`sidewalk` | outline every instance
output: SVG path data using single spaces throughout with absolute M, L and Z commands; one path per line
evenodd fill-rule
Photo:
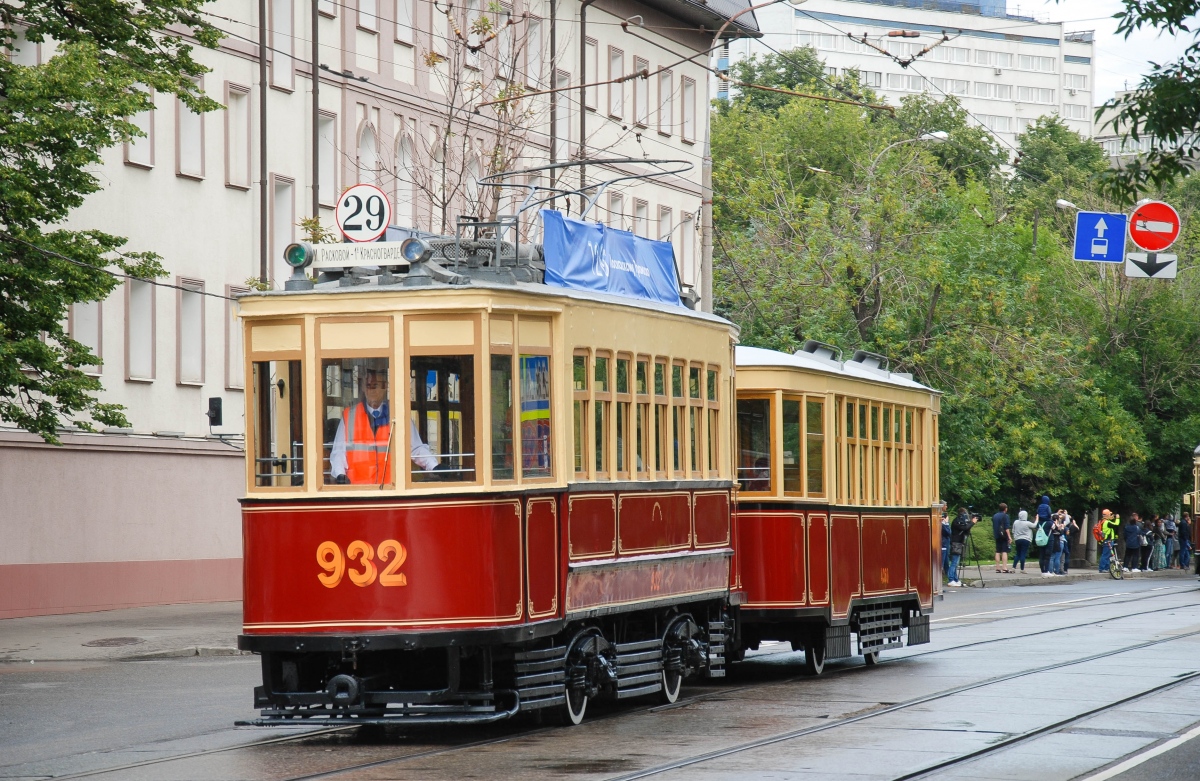
M 1036 561 L 1027 563 L 1025 573 L 1019 571 L 1009 574 L 996 572 L 993 565 L 989 564 L 978 567 L 963 568 L 962 574 L 963 587 L 994 588 L 1012 586 L 1051 585 L 1092 580 L 1110 580 L 1111 576 L 1106 572 L 1101 574 L 1093 567 L 1072 567 L 1066 576 L 1058 577 L 1043 577 Z M 1190 570 L 1171 570 L 1149 571 L 1137 573 L 1124 573 L 1124 580 L 1144 578 L 1167 579 L 1195 579 L 1196 575 Z
M 7 619 L 0 620 L 0 663 L 107 661 L 243 654 L 237 648 L 237 635 L 241 632 L 242 602 L 224 602 L 157 606 L 87 613 Z

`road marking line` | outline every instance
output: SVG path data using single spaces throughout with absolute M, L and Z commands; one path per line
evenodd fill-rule
M 1081 781 L 1105 781 L 1142 764 L 1162 754 L 1170 751 L 1200 736 L 1200 727 L 1197 727 L 1182 735 L 1099 773 L 1086 778 Z
M 970 614 L 966 614 L 938 619 L 931 620 L 931 623 L 954 620 L 963 618 L 979 616 L 1045 607 L 1069 604 L 1132 594 L 1134 592 L 1118 592 L 1118 593 L 1047 603 L 982 612 Z

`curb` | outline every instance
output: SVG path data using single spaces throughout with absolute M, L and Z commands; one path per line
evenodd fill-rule
M 1017 586 L 1052 585 L 1085 581 L 1114 580 L 1109 574 L 1088 571 L 1059 577 L 1046 578 L 1040 574 L 1029 576 L 1019 576 L 1007 579 L 963 579 L 963 587 L 976 588 L 1001 588 Z M 1122 580 L 1149 579 L 1181 579 L 1195 576 L 1190 571 L 1176 570 L 1164 570 L 1138 573 L 1124 573 Z
M 117 657 L 117 661 L 149 661 L 167 659 L 199 657 L 230 656 L 243 656 L 252 655 L 251 651 L 244 651 L 234 647 L 211 647 L 197 646 L 153 652 L 148 653 Z

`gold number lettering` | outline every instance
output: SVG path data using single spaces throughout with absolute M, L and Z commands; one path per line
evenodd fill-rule
M 398 571 L 407 558 L 407 552 L 404 546 L 395 540 L 388 539 L 382 542 L 377 549 L 380 562 L 387 562 L 391 557 L 391 561 L 379 576 L 380 585 L 386 587 L 407 585 L 406 576 Z
M 374 555 L 374 546 L 360 540 L 354 540 L 347 548 L 347 558 L 352 560 L 360 558 L 363 568 L 361 572 L 351 568 L 347 574 L 355 585 L 362 587 L 368 586 L 375 582 L 377 575 L 377 569 L 373 561 Z
M 329 574 L 318 574 L 319 581 L 327 588 L 334 588 L 340 584 L 345 573 L 345 560 L 341 550 L 337 544 L 331 541 L 325 541 L 318 546 L 316 554 L 317 563 Z

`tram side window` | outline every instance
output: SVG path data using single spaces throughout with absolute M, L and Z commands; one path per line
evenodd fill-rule
M 801 493 L 803 488 L 801 478 L 802 455 L 800 450 L 802 433 L 800 412 L 802 403 L 798 400 L 785 398 L 783 402 L 783 458 L 782 467 L 784 482 L 784 492 L 789 493 Z
M 616 470 L 619 476 L 628 477 L 630 470 L 630 424 L 631 396 L 630 359 L 618 357 L 615 362 L 616 422 Z
M 529 355 L 523 354 L 519 356 L 521 392 L 520 406 L 521 448 L 522 474 L 525 479 L 552 477 L 550 389 L 551 385 L 550 357 L 545 355 Z
M 421 462 L 414 458 L 411 465 L 413 481 L 421 482 L 438 480 L 472 482 L 476 481 L 474 356 L 469 355 L 413 356 L 409 362 L 409 399 L 414 451 L 419 438 L 429 449 L 429 456 Z
M 771 404 L 769 399 L 745 399 L 737 401 L 737 421 L 739 456 L 738 465 L 738 477 L 742 491 L 771 491 L 772 452 L 771 441 Z
M 596 477 L 606 477 L 609 470 L 608 435 L 609 430 L 611 397 L 610 388 L 610 358 L 603 355 L 596 355 L 594 359 L 594 391 L 595 395 L 594 412 L 594 467 Z
M 513 377 L 512 356 L 507 354 L 491 356 L 491 412 L 492 480 L 512 480 L 515 476 L 513 430 Z
M 683 377 L 684 367 L 676 364 L 671 366 L 672 374 L 672 438 L 672 468 L 676 476 L 683 476 L 685 452 L 685 411 L 684 382 Z
M 711 474 L 718 470 L 717 461 L 717 439 L 719 431 L 719 417 L 718 410 L 713 408 L 717 401 L 717 370 L 708 369 L 707 376 L 706 399 L 708 403 L 708 423 L 706 427 L 707 453 L 707 468 Z
M 291 487 L 304 485 L 304 464 L 302 374 L 300 361 L 257 361 L 252 364 L 252 379 L 255 396 L 254 438 L 255 442 L 254 483 L 255 487 Z
M 654 367 L 654 378 L 653 382 L 655 399 L 654 410 L 654 455 L 655 471 L 664 477 L 667 469 L 667 432 L 669 427 L 666 388 L 666 364 L 662 362 L 655 362 Z
M 825 466 L 824 405 L 822 401 L 807 399 L 806 404 L 806 456 L 807 490 L 809 496 L 821 496 L 825 494 Z
M 323 484 L 387 485 L 392 483 L 391 456 L 403 444 L 397 442 L 391 419 L 389 359 L 381 358 L 337 358 L 322 360 L 323 461 L 322 459 Z M 413 458 L 424 458 L 414 450 Z
M 636 446 L 635 459 L 637 472 L 642 475 L 647 471 L 650 451 L 650 415 L 649 362 L 645 360 L 636 361 L 635 390 L 637 398 L 636 413 Z
M 589 383 L 588 372 L 588 355 L 576 353 L 573 357 L 573 391 L 574 395 L 573 410 L 574 470 L 577 475 L 586 475 L 588 465 L 585 456 L 587 451 L 585 439 L 588 426 L 587 408 Z

